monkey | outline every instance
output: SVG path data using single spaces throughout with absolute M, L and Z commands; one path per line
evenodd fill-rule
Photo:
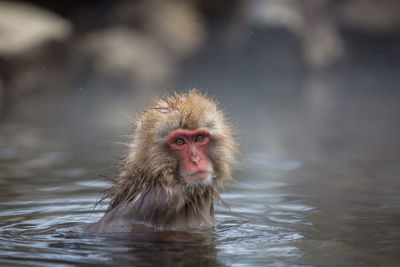
M 135 122 L 135 128 L 128 155 L 122 162 L 121 171 L 116 177 L 112 178 L 113 185 L 105 194 L 104 199 L 110 199 L 109 205 L 103 217 L 97 222 L 88 226 L 85 231 L 95 233 L 132 232 L 148 230 L 163 231 L 183 231 L 193 229 L 211 228 L 215 224 L 214 209 L 214 200 L 223 202 L 219 194 L 226 181 L 233 180 L 232 171 L 238 161 L 238 147 L 232 125 L 218 107 L 216 101 L 195 89 L 191 89 L 186 93 L 180 94 L 176 93 L 154 100 L 154 105 L 146 109 Z

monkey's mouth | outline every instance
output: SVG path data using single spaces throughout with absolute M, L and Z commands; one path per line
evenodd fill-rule
M 207 180 L 212 177 L 212 171 L 211 171 L 207 169 L 203 169 L 205 170 L 200 170 L 189 173 L 186 173 L 184 176 L 186 179 L 187 180 L 195 182 L 201 182 L 205 180 Z

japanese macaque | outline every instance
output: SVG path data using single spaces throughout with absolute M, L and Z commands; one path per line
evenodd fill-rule
M 155 101 L 154 106 L 147 109 L 137 120 L 130 153 L 124 161 L 121 174 L 113 179 L 114 184 L 104 196 L 110 199 L 110 204 L 104 216 L 96 223 L 89 226 L 86 231 L 93 232 L 125 232 L 147 230 L 187 230 L 197 228 L 211 227 L 215 223 L 213 204 L 213 200 L 220 200 L 219 192 L 226 180 L 232 180 L 231 171 L 237 159 L 237 147 L 234 140 L 232 128 L 214 101 L 195 90 L 191 90 L 186 94 L 170 96 Z

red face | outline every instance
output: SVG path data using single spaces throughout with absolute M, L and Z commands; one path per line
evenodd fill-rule
M 188 130 L 178 129 L 171 132 L 168 138 L 168 143 L 171 148 L 178 156 L 180 160 L 180 170 L 181 174 L 187 181 L 200 182 L 210 178 L 213 170 L 207 155 L 207 151 L 210 139 L 210 133 L 208 129 L 204 127 L 201 127 L 192 131 Z

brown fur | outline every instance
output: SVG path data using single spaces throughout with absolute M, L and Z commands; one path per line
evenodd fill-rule
M 233 136 L 233 130 L 221 111 L 217 109 L 217 103 L 194 89 L 185 94 L 170 96 L 154 101 L 154 106 L 147 109 L 136 122 L 136 128 L 128 157 L 124 160 L 121 174 L 113 179 L 114 184 L 104 197 L 111 200 L 105 216 L 96 224 L 91 227 L 91 232 L 130 231 L 139 229 L 138 225 L 146 225 L 154 229 L 183 229 L 212 224 L 214 220 L 213 211 L 213 199 L 220 200 L 219 192 L 226 180 L 231 179 L 231 170 L 236 160 L 237 150 Z M 180 128 L 194 130 L 200 127 L 207 127 L 210 131 L 210 144 L 207 155 L 213 164 L 215 176 L 210 184 L 188 184 L 180 177 L 178 158 L 170 149 L 167 143 L 167 137 L 172 130 Z

